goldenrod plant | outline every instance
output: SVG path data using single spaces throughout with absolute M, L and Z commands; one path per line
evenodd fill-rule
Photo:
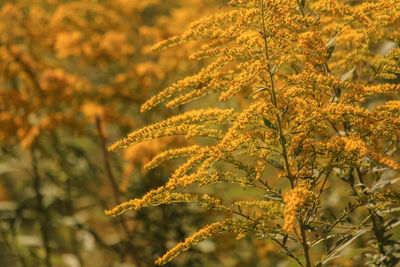
M 184 202 L 196 203 L 205 209 L 215 210 L 214 222 L 206 225 L 173 247 L 154 263 L 162 265 L 168 263 L 184 251 L 212 236 L 222 237 L 224 232 L 234 233 L 238 240 L 256 235 L 262 242 L 272 242 L 292 263 L 301 266 L 395 266 L 400 260 L 399 227 L 399 214 L 400 192 L 398 188 L 400 119 L 399 83 L 400 65 L 400 2 L 395 0 L 348 1 L 329 0 L 232 0 L 216 13 L 193 22 L 185 32 L 156 44 L 152 49 L 159 51 L 194 41 L 199 44 L 189 59 L 207 61 L 207 65 L 194 75 L 187 76 L 161 91 L 142 105 L 141 112 L 147 112 L 163 102 L 167 108 L 180 108 L 177 115 L 131 132 L 127 137 L 110 146 L 109 150 L 114 151 L 143 142 L 169 136 L 183 136 L 192 142 L 189 146 L 163 151 L 145 166 L 152 168 L 174 158 L 185 158 L 184 163 L 174 170 L 165 184 L 106 211 L 107 215 L 118 216 L 130 210 L 138 211 L 145 207 Z M 203 97 L 213 105 L 207 108 L 187 110 L 191 102 Z M 244 189 L 233 198 L 223 192 L 231 187 Z M 204 194 L 204 189 L 215 188 L 212 194 Z

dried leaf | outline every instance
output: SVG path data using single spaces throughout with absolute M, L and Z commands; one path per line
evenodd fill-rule
M 342 75 L 340 79 L 341 81 L 345 81 L 349 78 L 350 78 L 353 73 L 355 69 L 355 68 L 354 66 L 351 70 Z

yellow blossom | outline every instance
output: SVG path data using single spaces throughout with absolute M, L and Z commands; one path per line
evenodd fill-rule
M 300 180 L 296 186 L 296 187 L 284 194 L 283 199 L 285 204 L 284 217 L 284 225 L 282 226 L 283 230 L 288 232 L 292 230 L 294 226 L 293 225 L 297 215 L 297 212 L 302 209 L 307 201 L 315 201 L 316 195 L 315 193 L 309 190 L 309 186 L 305 180 Z

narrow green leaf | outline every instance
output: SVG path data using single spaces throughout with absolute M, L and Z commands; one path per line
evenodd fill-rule
M 351 174 L 350 172 L 349 177 L 348 183 L 350 184 L 354 184 L 355 178 L 352 172 Z
M 331 55 L 332 56 L 335 46 L 331 46 L 327 48 L 327 59 L 330 59 Z
M 327 42 L 325 46 L 326 46 L 327 50 L 327 58 L 328 60 L 331 56 L 334 50 L 336 42 L 336 40 L 339 34 L 339 31 L 334 37 Z
M 284 247 L 285 246 L 288 238 L 288 234 L 285 234 L 282 242 L 283 242 Z
M 278 194 L 272 193 L 268 193 L 270 194 L 266 194 L 265 197 L 268 199 L 277 201 L 282 202 L 283 202 L 282 198 L 283 197 Z
M 260 88 L 255 91 L 252 93 L 250 94 L 253 95 L 260 92 L 268 90 L 268 88 L 264 87 L 262 88 Z
M 281 112 L 281 116 L 284 116 L 287 112 L 290 106 L 290 103 L 288 103 Z
M 278 169 L 282 171 L 284 170 L 284 166 L 279 162 L 273 159 L 271 159 L 269 163 Z
M 335 93 L 336 93 L 336 97 L 338 97 L 339 98 L 341 94 L 342 91 L 341 88 L 336 88 Z
M 354 234 L 350 234 L 346 236 L 337 242 L 333 248 L 331 248 L 330 252 L 326 258 L 322 261 L 322 264 L 326 264 L 325 263 L 338 257 L 340 257 L 340 255 L 336 256 L 337 254 L 349 245 L 357 238 L 363 234 L 369 231 L 370 230 L 365 229 L 361 229 Z
M 341 81 L 345 81 L 349 78 L 350 78 L 353 73 L 355 69 L 355 68 L 354 66 L 351 70 L 342 75 L 340 79 Z
M 397 218 L 393 218 L 387 222 L 384 226 L 385 231 L 387 231 L 391 230 L 399 225 L 400 225 L 400 219 Z
M 305 131 L 297 131 L 288 133 L 289 135 L 300 134 L 298 133 L 302 133 Z
M 270 71 L 270 72 L 272 76 L 275 75 L 277 68 L 277 67 L 274 63 L 274 65 Z
M 300 144 L 296 149 L 293 155 L 292 160 L 293 160 L 302 152 L 303 148 L 303 144 Z
M 334 46 L 336 44 L 336 40 L 339 34 L 338 32 L 337 34 L 326 43 L 326 47 L 328 48 Z
M 265 118 L 263 117 L 264 124 L 269 128 L 275 130 L 276 132 L 277 128 L 271 123 L 273 122 L 271 122 Z
M 310 247 L 313 247 L 317 245 L 322 242 L 325 242 L 330 239 L 335 238 L 341 235 L 342 234 L 335 233 L 337 234 L 331 234 L 327 236 L 323 237 L 322 237 L 316 241 L 312 243 Z M 323 232 L 326 232 L 326 230 L 323 230 Z M 326 227 L 328 227 L 327 225 Z M 328 248 L 327 249 L 328 251 Z

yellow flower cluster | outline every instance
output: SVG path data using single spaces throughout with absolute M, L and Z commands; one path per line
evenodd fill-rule
M 256 231 L 265 231 L 266 226 L 262 229 L 261 225 L 254 222 L 250 222 L 242 219 L 228 219 L 222 222 L 217 222 L 206 226 L 202 228 L 191 236 L 186 238 L 183 242 L 179 243 L 176 245 L 160 258 L 156 260 L 155 264 L 161 265 L 165 264 L 170 261 L 177 256 L 182 252 L 185 251 L 201 241 L 210 237 L 218 234 L 225 231 L 229 232 L 238 233 L 236 239 L 240 239 L 245 237 L 246 233 L 252 229 L 256 228 Z
M 191 236 L 186 238 L 183 242 L 177 244 L 164 255 L 160 258 L 155 261 L 156 264 L 161 265 L 165 264 L 177 256 L 182 252 L 188 249 L 194 245 L 205 239 L 206 239 L 211 236 L 218 234 L 224 231 L 224 223 L 218 222 L 211 224 L 201 229 L 197 232 Z
M 223 110 L 215 108 L 208 108 L 210 109 L 190 111 L 178 116 L 173 117 L 161 122 L 147 126 L 131 133 L 125 139 L 121 140 L 110 146 L 109 150 L 114 151 L 136 143 L 150 140 L 164 136 L 180 135 L 184 135 L 188 137 L 201 136 L 206 136 L 220 138 L 221 134 L 219 130 L 208 129 L 203 125 L 198 125 L 193 123 L 205 122 L 225 123 L 235 119 L 236 115 L 232 109 L 227 110 Z
M 186 42 L 192 39 L 199 39 L 201 35 L 205 36 L 208 34 L 212 34 L 215 36 L 214 30 L 226 23 L 233 22 L 238 18 L 239 13 L 237 10 L 233 10 L 233 11 L 225 13 L 221 13 L 213 16 L 201 19 L 195 22 L 190 25 L 188 30 L 181 35 L 183 36 L 175 36 L 168 39 L 160 42 L 153 47 L 153 51 L 158 51 L 181 43 Z
M 212 165 L 222 155 L 216 148 L 212 147 L 205 146 L 198 150 L 197 153 L 190 158 L 173 173 L 170 178 L 166 185 L 167 188 L 171 190 L 175 189 L 179 185 L 186 187 L 198 181 L 201 184 L 216 183 L 220 174 L 216 173 L 210 177 L 208 173 L 208 170 Z M 201 164 L 193 174 L 187 175 L 197 164 Z
M 105 214 L 111 216 L 116 216 L 121 214 L 129 210 L 138 210 L 144 207 L 148 206 L 152 199 L 156 198 L 158 196 L 164 197 L 164 194 L 161 194 L 166 191 L 166 187 L 159 187 L 159 188 L 152 190 L 145 194 L 142 198 L 138 199 L 139 198 L 133 199 L 118 205 L 112 209 L 110 210 L 105 210 Z
M 360 10 L 356 7 L 353 7 L 347 4 L 341 3 L 337 2 L 339 1 L 329 0 L 327 1 L 321 0 L 313 4 L 312 3 L 312 8 L 316 10 L 332 12 L 332 14 L 336 16 L 340 16 L 347 15 L 357 20 L 361 23 L 367 26 L 371 26 L 371 20 Z
M 180 81 L 175 83 L 151 98 L 142 105 L 141 110 L 143 112 L 149 110 L 163 101 L 172 98 L 167 105 L 167 106 L 171 108 L 176 106 L 182 102 L 186 103 L 202 96 L 222 89 L 226 84 L 225 80 L 229 78 L 231 73 L 230 72 L 214 73 L 218 70 L 232 61 L 232 57 L 225 55 L 213 63 L 206 68 L 202 69 L 197 75 L 187 77 Z M 183 93 L 188 89 L 195 89 L 191 92 L 186 94 Z M 213 86 L 206 87 L 209 83 Z
M 310 32 L 305 32 L 299 35 L 298 45 L 298 49 L 302 49 L 305 57 L 305 61 L 308 64 L 317 65 L 325 63 L 327 60 L 326 48 L 318 32 L 314 31 L 308 31 Z M 315 78 L 307 75 L 307 79 L 311 79 Z M 317 79 L 319 77 L 315 77 Z
M 206 194 L 200 195 L 193 194 L 187 193 L 173 193 L 170 191 L 164 189 L 164 187 L 160 187 L 159 189 L 155 190 L 157 194 L 153 193 L 144 195 L 141 199 L 133 199 L 128 202 L 120 204 L 111 210 L 104 211 L 109 215 L 115 216 L 125 212 L 133 209 L 137 211 L 138 210 L 144 207 L 152 206 L 156 206 L 164 204 L 179 203 L 184 203 L 186 202 L 195 203 L 204 208 L 219 210 L 223 210 L 228 211 L 230 208 L 222 204 L 221 200 L 215 197 Z M 263 207 L 267 209 L 271 209 L 272 212 L 276 212 L 277 207 L 273 205 L 275 203 L 269 203 L 265 202 Z
M 255 200 L 251 200 L 253 201 L 235 201 L 232 206 L 235 207 L 235 206 L 238 207 L 240 206 L 241 208 L 254 207 L 267 210 L 270 212 L 271 216 L 274 212 L 276 216 L 277 212 L 279 214 L 281 208 L 281 204 L 275 201 Z M 272 216 L 269 218 L 272 219 Z
M 197 145 L 193 145 L 193 146 L 176 149 L 165 151 L 159 154 L 150 161 L 145 166 L 146 169 L 150 169 L 155 168 L 155 167 L 161 165 L 159 164 L 167 160 L 180 157 L 186 157 L 191 155 L 197 153 L 200 148 L 201 147 Z
M 99 60 L 105 62 L 100 59 L 111 60 L 117 60 L 126 63 L 126 60 L 135 50 L 134 46 L 125 33 L 130 30 L 128 25 L 120 15 L 112 9 L 106 8 L 105 6 L 92 3 L 86 2 L 84 3 L 69 3 L 58 7 L 50 23 L 51 26 L 58 29 L 59 31 L 55 38 L 55 49 L 59 58 L 66 58 L 70 56 L 83 56 L 88 60 Z M 87 15 L 97 16 L 97 23 L 110 23 L 114 25 L 119 25 L 119 31 L 113 30 L 103 32 L 97 31 L 89 32 L 91 28 L 88 21 L 80 19 L 77 14 L 84 16 Z M 86 32 L 65 27 L 67 21 L 71 21 L 77 24 L 82 29 L 88 29 Z M 116 9 L 120 8 L 116 2 Z
M 296 75 L 289 76 L 289 81 L 291 84 L 295 84 L 304 83 L 312 85 L 313 83 L 318 84 L 318 86 L 323 86 L 321 85 L 329 86 L 335 88 L 341 88 L 351 90 L 362 90 L 360 85 L 341 81 L 332 76 L 315 73 L 313 73 L 303 72 L 303 73 Z
M 166 137 L 155 140 L 144 142 L 128 147 L 124 152 L 123 158 L 128 163 L 124 165 L 123 171 L 122 180 L 120 184 L 120 191 L 127 191 L 131 181 L 132 176 L 131 175 L 139 169 L 144 176 L 150 168 L 145 167 L 152 161 L 152 157 L 159 153 L 167 147 L 171 145 L 180 145 L 185 144 L 185 139 L 177 137 L 173 137 Z M 160 162 L 156 163 L 159 164 Z
M 262 76 L 267 74 L 264 67 L 266 63 L 264 58 L 253 57 L 263 49 L 264 43 L 263 39 L 255 25 L 259 23 L 260 15 L 259 0 L 252 3 L 247 3 L 246 7 L 215 15 L 207 18 L 203 18 L 191 25 L 187 31 L 178 37 L 173 37 L 156 45 L 153 49 L 158 50 L 194 39 L 210 39 L 211 44 L 205 45 L 204 49 L 194 54 L 191 59 L 197 59 L 209 57 L 218 57 L 215 61 L 195 75 L 186 78 L 174 84 L 153 97 L 142 106 L 143 112 L 166 100 L 172 98 L 165 106 L 171 108 L 186 103 L 204 95 L 223 90 L 219 100 L 225 101 L 242 91 L 263 84 Z M 312 22 L 311 20 L 297 15 L 291 17 L 288 12 L 297 5 L 293 1 L 284 5 L 268 0 L 266 4 L 267 9 L 265 15 L 271 21 L 269 31 L 278 38 L 271 40 L 271 45 L 275 49 L 291 50 L 298 38 L 289 31 L 278 26 L 282 24 L 295 29 L 300 29 L 299 24 Z M 220 69 L 226 67 L 229 63 L 242 58 L 249 60 L 234 67 L 236 69 L 228 71 Z M 275 56 L 274 62 L 278 65 L 288 61 L 288 57 L 284 54 Z M 191 89 L 190 93 L 182 94 L 185 89 Z M 224 27 L 230 23 L 235 25 L 228 27 Z M 244 3 L 231 3 L 236 6 Z M 239 72 L 232 78 L 234 72 Z M 227 45 L 231 41 L 233 45 Z M 281 21 L 282 16 L 285 20 Z
M 400 164 L 390 157 L 380 153 L 369 147 L 367 143 L 358 138 L 354 137 L 340 137 L 336 136 L 329 139 L 330 140 L 323 145 L 331 152 L 334 151 L 343 153 L 344 152 L 357 155 L 358 159 L 365 157 L 371 157 L 375 161 L 385 166 L 387 166 L 395 170 L 400 170 Z
M 364 92 L 366 93 L 366 96 L 380 95 L 384 95 L 393 96 L 399 93 L 400 91 L 400 85 L 396 84 L 377 84 L 379 85 L 374 85 L 366 87 L 365 88 Z
M 316 201 L 316 194 L 309 190 L 310 187 L 305 180 L 300 180 L 296 186 L 296 187 L 292 189 L 283 195 L 283 200 L 285 204 L 284 217 L 284 223 L 282 227 L 285 231 L 289 232 L 293 229 L 295 220 L 297 215 L 298 211 L 303 208 L 307 201 Z

